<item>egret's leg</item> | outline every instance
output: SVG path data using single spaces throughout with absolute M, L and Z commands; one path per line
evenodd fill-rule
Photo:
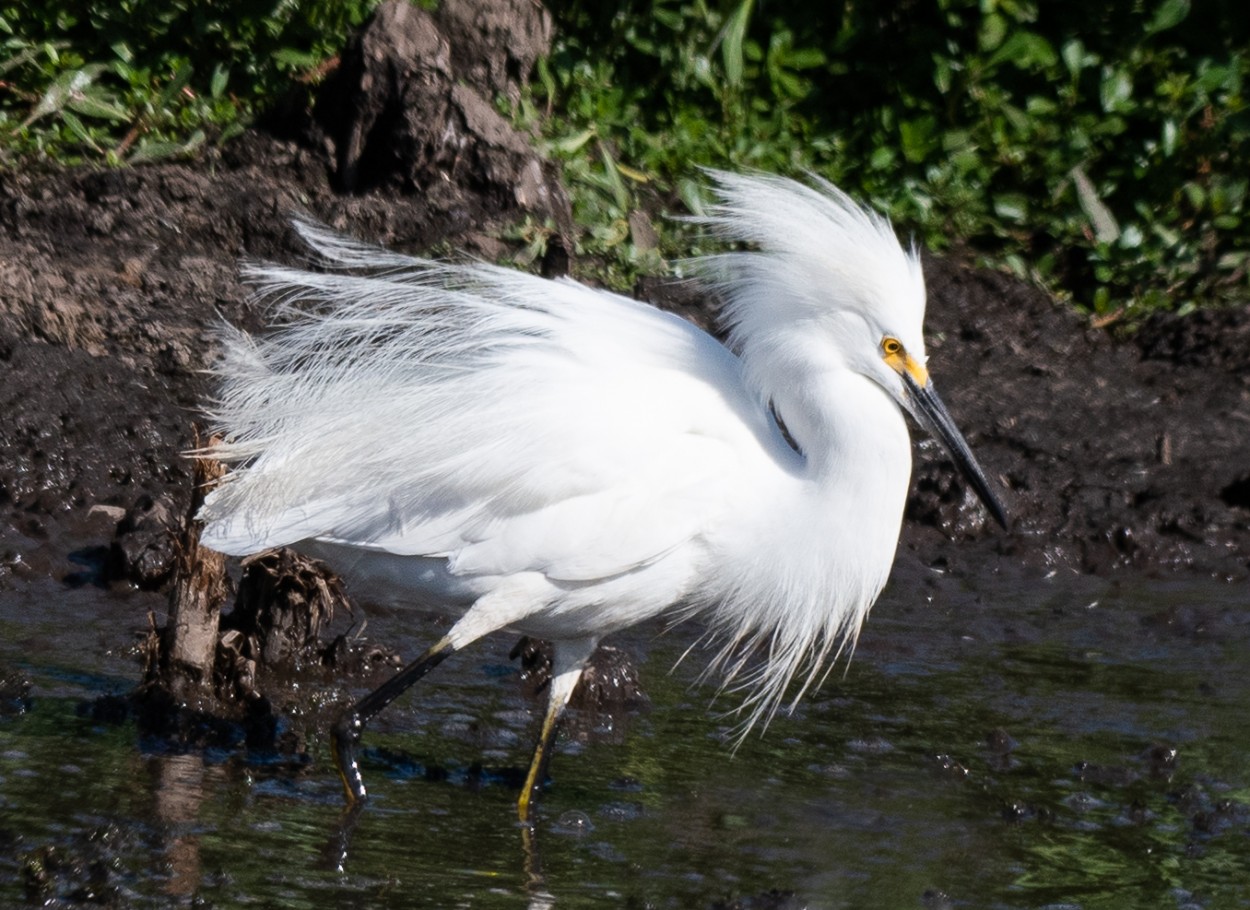
M 365 725 L 383 709 L 450 655 L 483 636 L 513 624 L 535 610 L 544 600 L 550 585 L 540 573 L 525 573 L 510 578 L 477 600 L 439 642 L 389 680 L 359 701 L 338 720 L 332 729 L 332 744 L 335 763 L 350 803 L 362 802 L 367 796 L 359 768 L 356 753 Z
M 536 749 L 518 803 L 518 818 L 524 825 L 530 822 L 532 805 L 545 776 L 559 719 L 568 703 L 581 676 L 586 663 L 597 645 L 597 638 L 555 642 L 547 708 Z
M 356 754 L 365 725 L 383 709 L 456 650 L 449 636 L 442 639 L 400 672 L 364 697 L 340 717 L 331 730 L 333 757 L 349 803 L 358 803 L 367 797 Z

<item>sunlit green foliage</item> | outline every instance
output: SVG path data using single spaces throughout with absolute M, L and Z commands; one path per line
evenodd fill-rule
M 374 4 L 371 0 L 319 0 L 307 3 L 235 0 L 212 4 L 183 0 L 51 0 L 0 2 L 0 164 L 45 159 L 69 163 L 81 160 L 136 161 L 193 153 L 206 142 L 222 142 L 239 132 L 254 110 L 289 91 L 293 74 L 306 74 L 341 48 L 346 37 Z
M 562 30 L 556 51 L 540 72 L 538 102 L 561 112 L 547 128 L 577 190 L 580 217 L 591 223 L 620 222 L 628 209 L 614 189 L 614 168 L 631 191 L 652 180 L 698 207 L 693 163 L 787 171 L 815 170 L 886 210 L 932 248 L 962 247 L 1045 282 L 1096 313 L 1138 316 L 1150 309 L 1245 296 L 1250 227 L 1245 200 L 1250 169 L 1250 119 L 1244 88 L 1250 69 L 1250 20 L 1241 4 L 1224 0 L 1119 0 L 1094 4 L 1069 0 L 917 0 L 895 4 L 708 2 L 701 0 L 643 0 L 607 5 L 572 0 L 554 5 Z

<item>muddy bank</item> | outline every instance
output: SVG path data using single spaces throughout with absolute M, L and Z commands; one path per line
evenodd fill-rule
M 428 45 L 430 65 L 402 72 L 375 68 L 387 53 L 361 38 L 313 111 L 292 112 L 200 160 L 112 171 L 95 168 L 0 176 L 0 585 L 22 576 L 65 576 L 70 551 L 106 546 L 127 509 L 184 509 L 190 473 L 185 458 L 197 405 L 209 393 L 199 372 L 213 356 L 212 330 L 223 320 L 254 329 L 261 321 L 237 275 L 241 257 L 300 262 L 304 256 L 287 225 L 288 212 L 303 211 L 345 231 L 407 251 L 458 249 L 493 259 L 507 250 L 501 232 L 531 211 L 562 222 L 568 207 L 556 171 L 479 101 L 515 86 L 549 36 L 539 9 L 518 51 L 492 56 L 466 52 L 463 21 L 421 19 L 391 45 Z M 921 440 L 900 559 L 975 574 L 996 559 L 1035 569 L 1101 573 L 1196 571 L 1236 577 L 1250 566 L 1250 458 L 1244 444 L 1250 424 L 1250 308 L 1157 319 L 1128 341 L 1094 329 L 1040 292 L 1008 277 L 934 259 L 927 262 L 931 369 L 948 404 L 989 474 L 1002 480 L 1015 524 L 1009 533 L 989 525 L 936 447 Z M 661 280 L 643 282 L 641 295 L 706 319 L 710 303 Z M 425 129 L 410 105 L 437 113 L 442 132 Z
M 947 559 L 968 565 L 980 547 L 951 546 L 943 536 L 970 536 L 1013 563 L 1101 574 L 1195 570 L 1240 578 L 1250 566 L 1250 457 L 1244 444 L 1250 431 L 1250 346 L 1235 340 L 1250 335 L 1250 306 L 1214 313 L 1156 318 L 1129 339 L 1117 339 L 1050 301 L 1043 293 L 1003 275 L 933 261 L 928 269 L 930 361 L 950 406 L 988 471 L 1004 480 L 1016 522 L 1011 534 L 1000 534 L 979 516 L 954 508 L 971 497 L 934 458 L 942 453 L 922 442 L 905 536 L 906 548 L 924 560 Z

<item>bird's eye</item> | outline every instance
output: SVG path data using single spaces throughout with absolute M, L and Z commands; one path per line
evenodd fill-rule
M 894 356 L 900 354 L 903 348 L 901 343 L 896 338 L 888 337 L 882 341 L 882 347 L 883 353 L 887 356 Z

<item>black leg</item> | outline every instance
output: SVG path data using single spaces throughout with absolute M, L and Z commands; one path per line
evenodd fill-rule
M 455 651 L 448 639 L 444 638 L 394 676 L 362 699 L 340 717 L 331 729 L 332 751 L 337 770 L 344 785 L 348 802 L 357 803 L 365 800 L 367 795 L 357 759 L 357 751 L 365 725 L 388 705 Z

